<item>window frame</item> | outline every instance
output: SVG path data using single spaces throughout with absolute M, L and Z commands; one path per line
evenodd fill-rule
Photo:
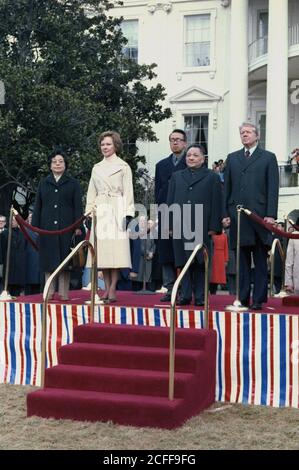
M 182 73 L 207 72 L 215 72 L 216 70 L 215 48 L 216 44 L 216 27 L 217 9 L 202 9 L 204 10 L 190 11 L 186 11 L 186 10 L 181 13 L 181 50 L 182 48 L 181 57 L 181 67 Z M 189 66 L 191 67 L 185 65 L 185 56 L 186 34 L 186 17 L 191 16 L 199 16 L 201 15 L 210 15 L 210 65 L 206 66 Z
M 123 54 L 126 59 L 131 60 L 137 63 L 138 65 L 140 62 L 140 39 L 139 34 L 140 18 L 134 17 L 125 17 L 127 18 L 123 18 L 122 22 L 120 25 L 120 27 L 123 33 L 122 26 L 122 24 L 125 22 L 136 22 L 137 24 L 137 60 L 128 57 L 124 54 Z M 128 44 L 123 47 L 128 47 Z M 124 33 L 123 34 L 125 37 Z

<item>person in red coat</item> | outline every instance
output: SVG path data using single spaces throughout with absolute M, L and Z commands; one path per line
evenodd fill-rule
M 227 236 L 224 232 L 220 234 L 216 234 L 212 236 L 213 242 L 213 254 L 211 267 L 210 286 L 210 294 L 216 294 L 218 284 L 226 284 L 226 265 L 228 261 L 228 243 Z

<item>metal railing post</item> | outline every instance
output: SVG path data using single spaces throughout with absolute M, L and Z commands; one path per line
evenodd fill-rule
M 172 290 L 171 299 L 171 307 L 170 314 L 171 312 L 170 323 L 170 331 L 169 354 L 169 383 L 168 396 L 169 400 L 173 400 L 174 396 L 174 380 L 175 358 L 175 334 L 176 312 L 176 302 L 177 292 L 180 284 L 182 280 L 199 250 L 203 249 L 204 253 L 205 267 L 205 297 L 204 301 L 205 315 L 205 322 L 204 326 L 207 327 L 208 323 L 208 291 L 209 287 L 208 278 L 208 266 L 209 260 L 208 253 L 205 247 L 201 243 L 194 248 L 194 249 L 181 272 L 175 282 Z
M 70 261 L 73 257 L 79 250 L 85 246 L 87 246 L 90 251 L 92 260 L 92 270 L 96 269 L 95 268 L 95 252 L 93 247 L 91 243 L 87 240 L 83 240 L 75 247 L 50 276 L 47 280 L 44 288 L 43 295 L 42 319 L 41 358 L 41 366 L 40 370 L 41 374 L 41 387 L 44 387 L 45 378 L 46 360 L 46 353 L 47 349 L 46 345 L 47 341 L 47 314 L 49 291 L 51 285 L 66 265 L 68 265 Z M 93 321 L 94 316 L 95 294 L 95 289 L 91 289 L 91 320 Z

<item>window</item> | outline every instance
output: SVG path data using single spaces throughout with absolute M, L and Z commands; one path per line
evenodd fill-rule
M 211 21 L 210 14 L 204 14 L 200 15 L 195 15 L 185 16 L 185 67 L 193 67 L 210 66 L 210 48 L 211 26 Z
M 126 20 L 122 22 L 121 28 L 124 36 L 127 40 L 127 44 L 123 48 L 123 55 L 128 59 L 138 62 L 138 20 Z
M 258 21 L 257 26 L 258 30 L 257 33 L 257 37 L 258 39 L 263 38 L 266 36 L 268 36 L 268 11 L 259 11 L 258 14 Z
M 196 143 L 202 145 L 205 151 L 205 156 L 209 155 L 208 154 L 208 130 L 209 118 L 208 114 L 202 114 L 198 115 L 185 115 L 184 120 L 184 129 L 187 135 L 187 140 L 188 144 Z
M 259 125 L 259 131 L 260 135 L 259 144 L 263 149 L 265 149 L 266 139 L 266 114 L 262 113 L 258 113 L 258 117 L 257 121 Z
M 267 53 L 268 51 L 268 11 L 259 11 L 258 13 L 257 26 L 257 38 L 258 40 L 257 45 L 258 49 L 257 53 L 258 53 L 257 57 L 258 57 Z

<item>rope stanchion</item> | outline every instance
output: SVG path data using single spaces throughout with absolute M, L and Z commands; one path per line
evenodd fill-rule
M 7 250 L 6 257 L 6 266 L 5 275 L 4 288 L 0 296 L 0 300 L 1 300 L 5 301 L 13 299 L 9 292 L 8 289 L 9 274 L 10 268 L 10 255 L 11 251 L 12 231 L 13 210 L 13 207 L 11 207 L 10 212 L 8 234 Z
M 239 312 L 246 311 L 247 309 L 248 308 L 243 306 L 240 300 L 240 220 L 241 216 L 242 206 L 239 205 L 236 207 L 237 211 L 237 242 L 236 265 L 236 298 L 232 305 L 225 306 L 228 311 L 236 312 Z
M 263 218 L 254 213 L 247 209 L 243 208 L 240 210 L 250 218 L 271 232 L 275 233 L 281 236 L 282 237 L 290 239 L 299 239 L 299 234 L 290 233 L 280 229 L 276 227 L 276 225 L 264 221 Z

